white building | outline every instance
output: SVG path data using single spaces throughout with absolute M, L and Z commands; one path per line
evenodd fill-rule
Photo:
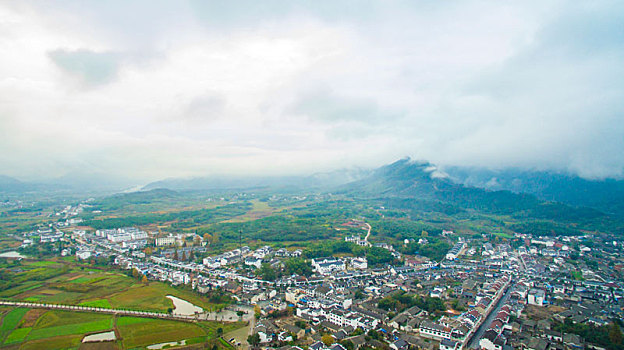
M 131 234 L 125 233 L 111 233 L 107 235 L 107 239 L 111 242 L 113 243 L 117 243 L 132 240 L 132 238 Z
M 155 241 L 156 246 L 162 246 L 171 245 L 175 244 L 176 239 L 172 236 L 168 236 L 170 237 L 164 237 L 156 238 Z
M 245 260 L 245 265 L 249 266 L 253 266 L 257 268 L 260 268 L 262 264 L 262 260 L 261 258 L 247 257 Z
M 366 258 L 356 258 L 351 261 L 353 268 L 358 269 L 367 269 L 367 262 Z
M 533 305 L 541 306 L 544 305 L 545 299 L 545 294 L 544 290 L 534 288 L 529 291 L 528 296 L 528 304 Z
M 92 256 L 92 252 L 87 250 L 76 251 L 76 258 L 79 260 L 84 260 L 88 259 Z
M 443 339 L 451 339 L 451 328 L 440 325 L 431 321 L 425 320 L 420 324 L 419 328 L 419 332 L 421 336 L 425 338 L 434 339 L 439 341 Z

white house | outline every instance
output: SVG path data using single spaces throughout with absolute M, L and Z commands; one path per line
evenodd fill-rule
M 544 305 L 545 299 L 545 294 L 544 290 L 533 288 L 529 291 L 528 296 L 528 304 L 533 305 L 541 306 Z
M 253 266 L 257 268 L 260 268 L 262 264 L 262 258 L 248 257 L 246 258 L 245 259 L 245 265 L 249 266 Z
M 76 251 L 76 258 L 79 260 L 84 260 L 88 259 L 92 256 L 92 252 L 87 250 Z
M 358 269 L 366 269 L 367 267 L 367 262 L 366 258 L 356 258 L 351 261 L 351 263 L 353 268 Z

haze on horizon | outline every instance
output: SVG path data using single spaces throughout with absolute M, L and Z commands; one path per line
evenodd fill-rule
M 318 1 L 311 3 L 293 1 L 3 1 L 0 7 L 0 173 L 24 179 L 41 179 L 71 173 L 102 173 L 142 180 L 221 174 L 301 174 L 353 166 L 374 167 L 408 156 L 442 165 L 481 166 L 491 168 L 513 167 L 567 171 L 587 178 L 624 177 L 624 3 L 615 1 L 534 1 L 512 2 L 452 1 Z

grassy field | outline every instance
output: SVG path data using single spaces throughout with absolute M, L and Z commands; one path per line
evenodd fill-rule
M 217 329 L 222 328 L 224 333 L 242 327 L 244 323 L 223 324 L 216 322 L 203 322 L 191 323 L 154 319 L 108 315 L 89 313 L 83 313 L 54 310 L 30 310 L 20 308 L 10 310 L 4 314 L 2 329 L 7 332 L 2 345 L 23 349 L 55 349 L 78 348 L 84 335 L 110 330 L 114 330 L 121 338 L 115 343 L 117 347 L 125 349 L 142 348 L 154 344 L 186 340 L 187 344 L 197 344 L 216 339 Z
M 88 269 L 63 260 L 54 261 L 26 262 L 19 267 L 25 271 L 20 272 L 15 286 L 0 292 L 0 297 L 18 300 L 53 303 L 58 303 L 110 308 L 118 308 L 153 311 L 166 311 L 174 305 L 166 296 L 173 295 L 186 300 L 206 309 L 223 308 L 222 304 L 213 304 L 205 297 L 188 290 L 174 288 L 167 284 L 159 282 L 151 282 L 144 284 L 120 272 L 110 272 Z
M 2 324 L 0 326 L 0 345 L 2 342 L 6 342 L 9 337 L 14 331 L 14 330 L 19 324 L 24 316 L 28 311 L 28 309 L 22 308 L 15 308 L 3 314 L 2 320 Z M 16 334 L 13 338 L 17 337 L 20 334 Z
M 16 329 L 7 336 L 4 342 L 4 344 L 8 345 L 14 343 L 23 341 L 30 332 L 33 329 L 30 327 L 26 327 L 24 328 L 20 328 Z
M 243 326 L 243 324 L 223 324 L 216 322 L 206 322 L 192 323 L 107 315 L 103 314 L 18 308 L 0 308 L 1 321 L 0 326 L 0 346 L 18 349 L 59 349 L 83 347 L 81 340 L 85 335 L 114 329 L 121 338 L 114 345 L 120 348 L 141 348 L 155 343 L 186 340 L 187 344 L 197 344 L 216 339 L 217 329 L 221 328 L 226 332 Z M 167 284 L 158 282 L 141 283 L 135 279 L 117 271 L 104 271 L 76 264 L 71 259 L 51 259 L 37 262 L 23 261 L 19 266 L 21 271 L 17 273 L 16 284 L 0 293 L 2 298 L 99 307 L 160 311 L 165 311 L 174 305 L 166 295 L 174 295 L 206 309 L 214 309 L 224 306 L 219 304 L 212 304 L 206 297 L 189 290 L 175 288 Z
M 0 331 L 9 331 L 14 329 L 19 323 L 22 319 L 24 315 L 29 311 L 25 308 L 17 308 L 10 311 L 4 316 L 2 320 L 2 324 L 0 327 Z
M 97 299 L 99 300 L 95 300 L 82 302 L 78 305 L 91 307 L 108 308 L 113 308 L 107 299 Z
M 194 324 L 161 320 L 146 320 L 146 322 L 140 322 L 122 325 L 117 326 L 122 339 L 123 348 L 133 348 L 171 341 L 176 341 L 198 337 L 207 335 L 206 333 L 200 326 Z
M 222 222 L 229 223 L 233 223 L 250 221 L 255 220 L 262 218 L 267 217 L 279 211 L 283 210 L 283 208 L 278 208 L 270 207 L 267 202 L 256 200 L 252 200 L 251 202 L 253 206 L 251 210 L 244 214 L 224 221 Z

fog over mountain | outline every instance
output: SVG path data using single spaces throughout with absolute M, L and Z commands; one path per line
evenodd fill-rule
M 563 172 L 590 179 L 621 178 L 624 174 L 624 29 L 624 3 L 616 1 L 428 2 L 402 1 L 200 1 L 17 1 L 0 3 L 0 120 L 0 173 L 26 181 L 44 182 L 70 174 L 103 174 L 139 185 L 167 178 L 223 176 L 300 176 L 352 167 L 372 169 L 407 155 L 443 166 L 533 170 Z

